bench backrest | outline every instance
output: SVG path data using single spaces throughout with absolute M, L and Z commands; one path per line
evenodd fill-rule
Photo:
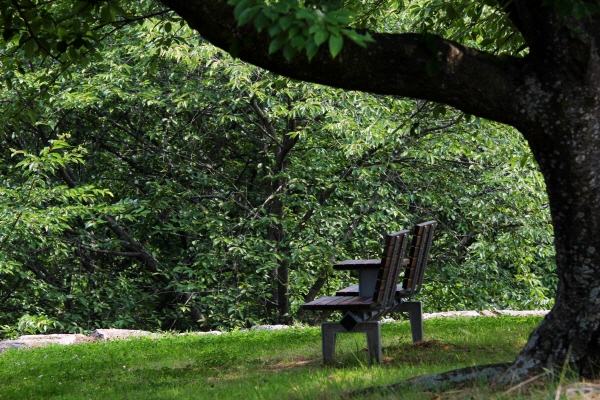
M 373 301 L 381 305 L 381 307 L 389 307 L 393 304 L 396 291 L 396 282 L 397 282 L 408 243 L 408 237 L 410 232 L 407 230 L 386 235 L 382 258 L 374 293 L 373 297 Z
M 437 223 L 436 221 L 428 221 L 428 222 L 417 224 L 414 229 L 412 241 L 409 251 L 408 257 L 411 261 L 406 267 L 402 284 L 402 288 L 401 297 L 410 297 L 419 293 L 421 289 L 434 231 Z

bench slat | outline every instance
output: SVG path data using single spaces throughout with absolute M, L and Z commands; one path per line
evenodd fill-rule
M 336 296 L 329 296 L 327 297 L 322 297 L 306 304 L 306 306 L 324 306 L 335 305 L 344 301 L 344 298 L 340 298 L 336 299 Z
M 336 292 L 336 296 L 342 296 L 346 297 L 353 296 L 358 296 L 359 290 L 359 289 L 358 285 L 353 285 L 346 288 L 340 290 Z M 396 287 L 396 294 L 398 295 L 402 291 L 405 289 L 402 283 L 398 283 Z
M 355 296 L 358 294 L 359 290 L 359 286 L 360 285 L 356 284 L 340 290 L 336 292 L 336 296 Z
M 329 297 L 324 297 L 309 303 L 302 305 L 302 309 L 313 310 L 341 310 L 364 309 L 370 309 L 374 304 L 372 297 L 344 296 L 327 296 Z

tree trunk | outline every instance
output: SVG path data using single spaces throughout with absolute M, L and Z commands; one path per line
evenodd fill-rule
M 289 244 L 289 240 L 286 240 L 284 229 L 281 221 L 283 217 L 283 204 L 279 196 L 275 196 L 271 201 L 269 208 L 269 214 L 277 219 L 277 222 L 272 222 L 268 229 L 268 239 L 277 245 L 274 251 L 280 255 L 277 268 L 273 272 L 274 284 L 274 291 L 276 295 L 278 319 L 280 323 L 289 323 L 289 299 L 288 295 L 289 275 L 289 265 L 288 258 L 290 253 Z M 284 181 L 278 179 L 273 182 L 273 194 L 277 189 L 278 185 L 284 185 Z
M 529 341 L 504 379 L 508 381 L 511 374 L 522 376 L 563 365 L 568 352 L 572 367 L 585 377 L 596 376 L 600 365 L 600 232 L 600 110 L 600 80 L 597 76 L 591 80 L 568 79 L 568 75 L 556 73 L 554 82 L 559 82 L 563 89 L 552 98 L 542 112 L 548 116 L 548 124 L 542 123 L 538 132 L 525 133 L 546 182 L 555 236 L 557 274 L 559 279 L 554 308 L 532 334 Z M 540 101 L 540 97 L 530 100 L 530 105 Z M 563 69 L 573 69 L 573 65 L 563 65 Z

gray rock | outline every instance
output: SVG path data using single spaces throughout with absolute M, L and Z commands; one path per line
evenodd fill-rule
M 2 340 L 4 341 L 0 341 L 0 353 L 2 353 L 11 348 L 15 348 L 19 349 L 24 348 L 28 348 L 27 344 L 23 342 L 21 342 L 17 340 Z
M 51 334 L 47 335 L 23 335 L 18 338 L 18 342 L 25 343 L 29 347 L 36 347 L 44 345 L 51 344 L 67 345 L 89 341 L 89 339 L 85 335 L 79 334 Z
M 281 330 L 290 328 L 290 326 L 286 325 L 257 325 L 259 326 L 255 326 L 251 327 L 251 330 L 254 331 L 265 330 L 270 331 Z
M 91 332 L 89 336 L 95 340 L 107 340 L 126 339 L 134 337 L 140 337 L 149 335 L 153 334 L 151 332 L 139 330 L 115 329 L 98 329 Z
M 187 332 L 179 334 L 179 336 L 192 335 L 200 335 L 198 336 L 207 335 L 220 335 L 224 333 L 225 332 L 217 331 L 209 331 L 205 332 L 201 331 L 196 331 L 198 332 Z
M 496 317 L 498 314 L 496 312 L 489 310 L 482 310 L 480 313 L 481 316 L 492 317 Z
M 424 313 L 423 315 L 423 319 L 425 320 L 433 318 L 450 317 L 476 317 L 481 315 L 476 311 L 448 311 L 450 312 L 430 313 Z
M 528 310 L 524 311 L 506 310 L 495 310 L 494 312 L 498 314 L 499 315 L 520 316 L 544 316 L 550 312 L 547 310 Z

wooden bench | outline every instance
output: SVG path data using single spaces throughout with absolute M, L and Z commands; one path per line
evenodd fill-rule
M 405 250 L 402 250 L 408 242 L 407 230 L 386 236 L 382 260 L 347 260 L 334 265 L 335 270 L 358 270 L 359 284 L 338 291 L 335 296 L 324 297 L 303 305 L 304 310 L 337 310 L 347 312 L 339 323 L 322 323 L 322 332 L 323 362 L 333 362 L 335 349 L 335 337 L 337 333 L 366 333 L 369 353 L 371 361 L 381 362 L 380 320 L 386 313 L 409 312 L 413 342 L 423 340 L 422 302 L 406 301 L 412 296 L 418 294 L 421 289 L 436 221 L 429 221 L 415 226 L 408 255 L 404 259 Z M 403 272 L 402 283 L 398 284 L 398 276 Z M 388 279 L 384 284 L 383 279 Z M 382 298 L 388 299 L 382 302 Z
M 302 308 L 308 310 L 337 310 L 345 312 L 344 317 L 338 322 L 326 322 L 321 325 L 323 359 L 325 363 L 332 362 L 334 358 L 336 334 L 349 332 L 356 333 L 366 333 L 369 354 L 371 361 L 381 362 L 380 319 L 397 306 L 395 298 L 397 290 L 396 286 L 408 243 L 409 230 L 403 231 L 386 235 L 382 258 L 377 264 L 371 261 L 345 262 L 336 265 L 336 269 L 357 269 L 359 273 L 359 286 L 356 295 L 322 297 L 311 302 L 304 304 Z
M 389 313 L 408 312 L 410 320 L 413 342 L 423 340 L 422 302 L 408 301 L 409 298 L 419 293 L 421 289 L 426 268 L 433 236 L 437 222 L 435 221 L 429 221 L 424 223 L 418 224 L 414 227 L 411 243 L 407 257 L 404 261 L 405 270 L 402 282 L 397 285 L 396 289 L 395 298 L 397 303 L 395 308 Z M 359 284 L 351 286 L 336 292 L 336 296 L 357 296 L 360 292 L 359 288 L 369 282 L 372 278 L 365 269 L 369 266 L 374 267 L 379 263 L 379 260 L 350 260 L 334 265 L 334 269 L 351 269 L 347 267 L 353 265 L 357 266 L 362 265 L 364 269 L 359 274 Z

